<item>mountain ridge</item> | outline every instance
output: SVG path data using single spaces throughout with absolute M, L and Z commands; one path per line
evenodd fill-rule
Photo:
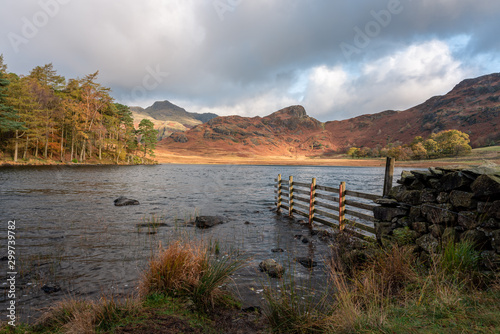
M 227 116 L 215 118 L 206 123 L 198 125 L 183 133 L 174 133 L 159 144 L 160 149 L 180 154 L 193 155 L 219 155 L 228 154 L 240 156 L 319 156 L 342 152 L 353 146 L 374 148 L 378 145 L 385 146 L 389 143 L 409 143 L 417 136 L 427 137 L 431 134 L 447 129 L 456 129 L 469 134 L 473 148 L 500 142 L 499 120 L 500 116 L 500 72 L 475 78 L 463 80 L 445 95 L 431 97 L 424 102 L 411 108 L 402 111 L 390 110 L 357 116 L 347 120 L 322 122 L 308 116 L 303 106 L 292 106 L 284 108 L 264 117 L 255 117 Z

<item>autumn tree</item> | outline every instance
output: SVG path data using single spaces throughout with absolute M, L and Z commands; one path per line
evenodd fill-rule
M 8 95 L 7 93 L 10 82 L 7 78 L 6 70 L 6 66 L 3 62 L 3 54 L 0 58 L 0 135 L 4 133 L 14 133 L 15 139 L 15 147 L 14 160 L 17 161 L 18 143 L 17 139 L 19 136 L 19 131 L 25 130 L 24 124 L 21 120 L 17 112 L 12 106 L 7 103 L 7 99 Z
M 154 129 L 154 125 L 153 122 L 147 119 L 142 119 L 139 125 L 138 133 L 141 137 L 140 141 L 143 146 L 144 153 L 144 157 L 146 157 L 146 153 L 148 153 L 152 156 L 154 156 L 154 149 L 156 145 L 157 139 L 158 131 Z

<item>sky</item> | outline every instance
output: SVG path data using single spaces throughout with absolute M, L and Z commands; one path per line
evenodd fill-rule
M 221 115 L 264 116 L 287 106 L 299 104 L 304 106 L 308 114 L 322 121 L 339 120 L 386 110 L 404 110 L 421 103 L 433 96 L 445 94 L 463 79 L 500 72 L 500 0 L 202 0 L 0 0 L 0 51 L 10 72 L 26 75 L 35 67 L 51 63 L 61 76 L 79 78 L 99 70 L 99 83 L 110 88 L 116 101 L 127 105 L 147 107 L 155 101 L 168 100 L 192 112 L 211 112 Z

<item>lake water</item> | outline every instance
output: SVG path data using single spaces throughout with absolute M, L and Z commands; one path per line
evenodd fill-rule
M 245 303 L 249 305 L 257 303 L 262 297 L 259 293 L 263 284 L 275 284 L 258 272 L 257 267 L 262 260 L 273 258 L 289 265 L 296 278 L 309 280 L 314 287 L 325 280 L 323 259 L 328 255 L 328 246 L 315 237 L 310 237 L 308 228 L 292 220 L 279 216 L 274 211 L 274 179 L 281 173 L 284 179 L 293 174 L 295 181 L 308 182 L 315 176 L 319 185 L 337 187 L 341 181 L 347 182 L 347 189 L 381 195 L 384 175 L 384 168 L 288 166 L 182 165 L 159 165 L 154 166 L 59 166 L 0 168 L 0 180 L 1 258 L 7 256 L 7 225 L 9 220 L 16 221 L 16 298 L 17 314 L 24 321 L 32 322 L 42 309 L 66 297 L 94 298 L 107 293 L 126 295 L 134 291 L 140 275 L 159 242 L 166 244 L 181 234 L 188 237 L 217 241 L 224 247 L 235 247 L 252 257 L 247 267 L 239 271 L 234 280 Z M 229 222 L 206 230 L 200 230 L 185 223 L 196 215 L 218 215 L 226 217 Z M 7 262 L 3 258 L 0 262 L 0 314 L 4 320 L 8 301 Z M 292 264 L 295 256 L 309 256 L 320 264 L 312 270 Z M 112 201 L 121 195 L 138 200 L 141 204 L 137 206 L 115 207 Z M 139 225 L 154 218 L 168 224 L 153 230 Z M 59 292 L 48 294 L 40 289 L 44 285 L 61 287 Z M 306 235 L 313 241 L 306 244 L 293 237 L 299 234 Z M 285 253 L 272 253 L 271 248 L 284 248 Z

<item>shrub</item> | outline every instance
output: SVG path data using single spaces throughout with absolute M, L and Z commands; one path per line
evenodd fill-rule
M 177 241 L 170 244 L 165 250 L 161 245 L 157 253 L 150 261 L 149 266 L 143 276 L 140 286 L 141 294 L 146 296 L 152 293 L 163 293 L 175 297 L 184 297 L 190 299 L 199 310 L 205 311 L 213 308 L 218 305 L 227 305 L 232 303 L 229 293 L 221 290 L 220 286 L 226 282 L 232 274 L 245 264 L 247 260 L 236 254 L 228 253 L 221 256 L 211 254 L 210 247 L 203 243 L 195 241 L 183 243 Z

